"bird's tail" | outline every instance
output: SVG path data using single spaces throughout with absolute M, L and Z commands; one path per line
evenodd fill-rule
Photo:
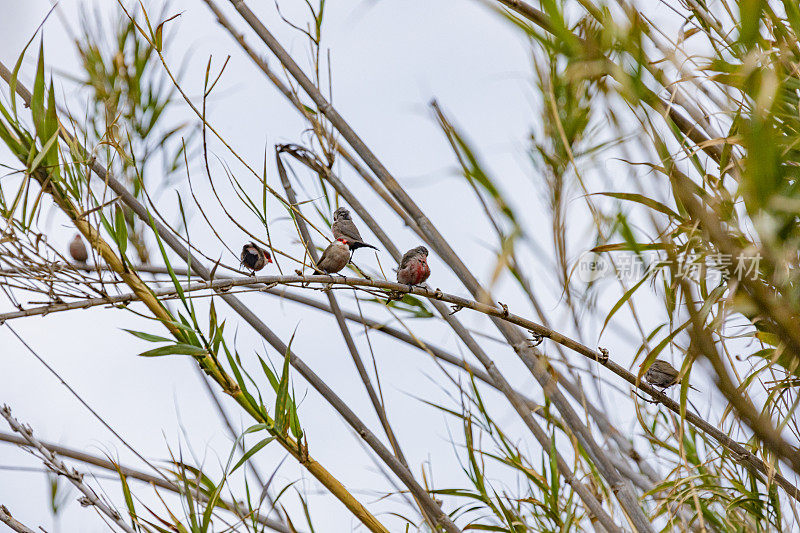
M 375 246 L 362 242 L 350 242 L 349 245 L 350 249 L 354 251 L 355 249 L 366 247 L 377 250 L 379 249 Z

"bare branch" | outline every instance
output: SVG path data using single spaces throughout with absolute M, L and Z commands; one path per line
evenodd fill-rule
M 0 505 L 0 520 L 13 530 L 19 533 L 36 533 L 35 531 L 29 528 L 20 522 L 14 519 L 8 509 L 4 505 Z
M 93 489 L 83 483 L 83 474 L 74 469 L 69 467 L 55 454 L 34 437 L 32 429 L 19 423 L 12 415 L 9 407 L 5 404 L 0 410 L 0 414 L 4 417 L 12 429 L 23 437 L 31 448 L 38 452 L 38 456 L 46 467 L 53 472 L 66 478 L 84 495 L 81 499 L 81 505 L 91 505 L 114 522 L 118 527 L 127 533 L 135 533 L 133 529 L 129 526 L 120 513 L 111 507 L 98 496 Z
M 128 478 L 137 480 L 147 484 L 168 490 L 176 494 L 184 494 L 184 489 L 162 477 L 156 476 L 122 465 L 117 464 L 107 459 L 61 445 L 45 441 L 37 440 L 43 447 L 56 454 L 66 457 L 119 474 L 120 473 Z M 275 531 L 282 533 L 295 533 L 289 527 L 278 521 L 271 519 L 260 514 L 251 512 L 237 503 L 219 499 L 216 504 L 219 508 L 233 512 L 237 517 L 253 516 L 257 522 Z M 0 441 L 31 448 L 31 443 L 25 438 L 0 431 Z M 205 503 L 209 500 L 203 493 L 198 493 L 199 499 Z

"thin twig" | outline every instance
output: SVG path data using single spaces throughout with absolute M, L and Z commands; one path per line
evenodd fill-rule
M 56 454 L 113 472 L 117 475 L 121 474 L 128 478 L 137 480 L 153 486 L 165 489 L 177 494 L 185 494 L 185 489 L 163 477 L 155 476 L 111 461 L 91 454 L 55 443 L 39 440 L 44 447 Z M 292 529 L 280 522 L 264 516 L 256 512 L 252 512 L 236 502 L 230 502 L 219 498 L 215 504 L 220 508 L 231 512 L 239 517 L 252 516 L 259 523 L 275 531 L 282 533 L 295 533 Z M 0 441 L 31 448 L 29 441 L 16 435 L 0 431 Z M 207 502 L 208 498 L 203 494 L 197 494 L 202 501 Z
M 53 472 L 66 478 L 84 495 L 80 500 L 82 505 L 91 505 L 114 522 L 118 527 L 127 533 L 135 533 L 123 518 L 121 514 L 106 503 L 88 486 L 83 481 L 83 474 L 74 469 L 69 467 L 55 454 L 34 437 L 32 429 L 19 423 L 12 415 L 9 407 L 5 404 L 0 410 L 0 414 L 4 417 L 12 429 L 21 435 L 28 443 L 30 447 L 36 450 L 44 465 Z
M 6 506 L 0 504 L 0 522 L 4 523 L 11 529 L 19 533 L 36 533 L 35 531 L 29 528 L 20 522 L 14 519 L 9 511 Z

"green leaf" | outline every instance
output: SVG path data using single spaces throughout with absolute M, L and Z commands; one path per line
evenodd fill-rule
M 163 47 L 163 27 L 164 21 L 157 26 L 155 33 L 154 46 L 157 51 L 161 52 Z
M 202 356 L 207 354 L 207 352 L 204 348 L 182 343 L 177 343 L 175 344 L 153 349 L 139 354 L 139 356 L 146 357 L 157 357 L 174 354 L 181 355 Z
M 56 131 L 44 144 L 42 149 L 34 158 L 29 167 L 29 172 L 33 173 L 39 166 L 58 139 L 58 132 Z
M 290 405 L 289 410 L 293 410 L 289 396 L 289 369 L 291 354 L 291 346 L 297 332 L 297 328 L 295 328 L 286 350 L 282 372 L 277 394 L 275 410 L 275 430 L 281 433 L 288 427 L 289 417 L 287 417 L 287 405 Z
M 643 195 L 631 193 L 609 192 L 593 193 L 638 203 L 677 219 L 681 218 L 677 213 L 667 206 Z
M 739 11 L 741 23 L 741 28 L 739 37 L 739 41 L 749 47 L 754 44 L 759 35 L 759 31 L 762 20 L 762 13 L 766 4 L 766 0 L 739 0 Z
M 11 108 L 15 118 L 17 117 L 16 104 L 16 90 L 18 78 L 18 74 L 21 67 L 26 52 L 28 48 L 33 41 L 37 33 L 34 33 L 26 44 L 18 58 L 13 70 L 9 83 Z
M 114 222 L 115 226 L 115 235 L 117 244 L 122 255 L 124 256 L 127 249 L 128 240 L 127 225 L 125 220 L 124 213 L 120 205 L 115 205 L 115 218 Z
M 48 98 L 47 107 L 45 113 L 42 139 L 48 139 L 49 146 L 43 148 L 42 151 L 45 155 L 45 159 L 48 172 L 52 181 L 58 181 L 60 174 L 60 169 L 58 163 L 58 148 L 56 143 L 50 143 L 53 138 L 58 139 L 59 129 L 54 89 L 52 79 L 48 91 Z
M 137 527 L 137 514 L 131 492 L 125 475 L 118 464 L 113 463 L 116 470 L 117 470 L 122 488 L 125 503 L 131 518 L 131 522 L 134 529 Z
M 162 337 L 143 332 L 121 328 L 125 331 L 141 339 L 151 342 L 173 342 L 172 339 Z
M 36 131 L 42 141 L 45 142 L 46 140 L 41 134 L 44 124 L 44 96 L 45 92 L 44 69 L 44 62 L 43 39 L 40 39 L 40 50 L 38 59 L 36 76 L 34 82 L 30 108 Z
M 153 231 L 163 259 L 168 270 L 171 279 L 179 297 L 185 306 L 186 304 L 186 299 L 181 285 L 172 267 L 167 253 L 156 227 L 155 221 L 151 214 L 148 213 L 150 220 L 150 225 Z
M 643 276 L 634 286 L 627 290 L 623 296 L 618 300 L 609 312 L 606 317 L 604 321 L 603 326 L 598 337 L 601 337 L 607 325 L 616 312 L 621 308 L 624 303 L 628 301 L 633 294 L 648 278 L 647 276 Z
M 275 415 L 275 430 L 282 433 L 286 429 L 288 420 L 286 410 L 288 396 L 289 371 L 290 349 L 287 349 L 284 360 L 284 364 L 276 400 Z
M 636 245 L 627 242 L 625 243 L 617 243 L 601 245 L 593 248 L 589 251 L 596 253 L 615 251 L 634 251 L 657 250 L 664 250 L 672 246 L 664 243 L 637 243 Z
M 410 294 L 404 294 L 400 300 L 393 300 L 385 304 L 392 308 L 409 313 L 416 318 L 430 318 L 434 316 L 432 312 L 427 307 L 422 299 Z M 385 301 L 381 299 L 380 303 L 384 303 Z M 373 301 L 378 302 L 375 298 Z
M 787 17 L 794 32 L 796 36 L 800 36 L 800 8 L 796 0 L 782 0 L 783 5 L 787 15 Z
M 258 443 L 245 453 L 231 470 L 230 472 L 231 474 L 235 471 L 254 455 L 268 444 L 274 440 L 276 436 L 272 436 L 265 438 Z

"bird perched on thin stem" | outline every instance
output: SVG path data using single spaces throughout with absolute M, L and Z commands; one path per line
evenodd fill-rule
M 331 227 L 334 239 L 344 239 L 347 243 L 351 251 L 364 247 L 367 247 L 378 250 L 375 246 L 365 243 L 350 216 L 349 210 L 343 207 L 339 207 L 333 214 L 334 221 Z
M 679 376 L 679 371 L 666 361 L 657 359 L 649 367 L 644 376 L 646 381 L 655 387 L 665 389 L 680 383 Z M 691 389 L 698 390 L 690 385 L 689 385 Z
M 87 249 L 80 235 L 81 234 L 76 234 L 72 240 L 69 245 L 69 253 L 73 260 L 79 263 L 84 264 L 88 261 L 88 254 Z
M 423 245 L 407 251 L 402 258 L 397 273 L 397 279 L 398 283 L 405 284 L 410 286 L 419 285 L 426 281 L 430 275 L 430 269 L 427 263 L 428 250 Z
M 346 239 L 342 238 L 338 238 L 325 249 L 317 264 L 317 271 L 329 274 L 336 273 L 342 270 L 350 262 L 350 247 Z
M 254 275 L 256 271 L 263 269 L 268 263 L 272 263 L 271 255 L 268 251 L 260 247 L 255 242 L 251 242 L 244 245 L 240 257 L 242 267 L 243 266 L 250 270 L 252 275 Z

